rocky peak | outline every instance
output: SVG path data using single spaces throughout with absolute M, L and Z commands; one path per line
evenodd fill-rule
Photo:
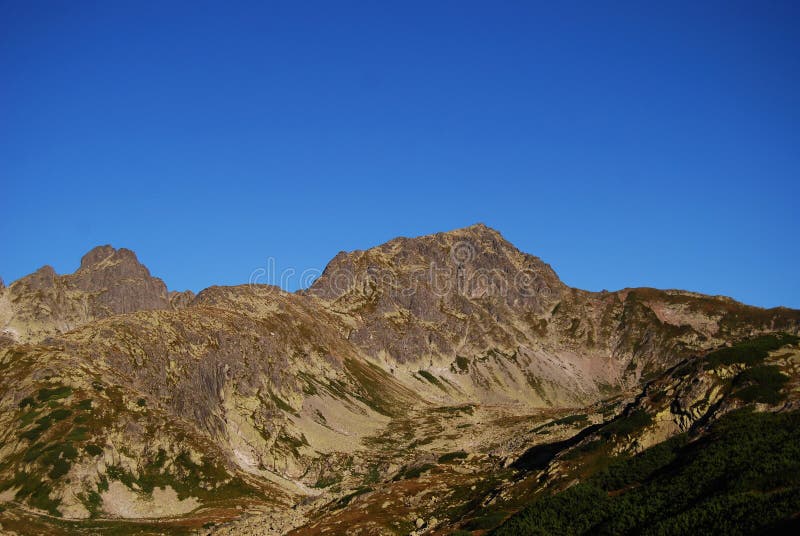
M 66 276 L 70 284 L 79 289 L 96 294 L 97 301 L 108 309 L 110 313 L 125 313 L 140 310 L 171 308 L 166 286 L 161 279 L 152 277 L 148 269 L 140 263 L 134 252 L 124 248 L 116 249 L 109 245 L 102 245 L 94 248 L 82 257 L 80 268 L 73 274 Z
M 94 248 L 82 257 L 80 267 L 72 274 L 58 275 L 51 266 L 44 266 L 35 272 L 16 281 L 10 287 L 13 310 L 7 325 L 20 335 L 21 340 L 33 341 L 67 331 L 93 320 L 115 314 L 146 310 L 172 308 L 166 286 L 161 279 L 152 277 L 148 269 L 140 263 L 133 251 L 124 248 L 116 249 L 109 245 L 102 245 Z M 187 297 L 176 302 L 182 304 L 192 299 Z
M 465 228 L 413 238 L 397 238 L 366 251 L 340 252 L 328 265 L 322 275 L 309 289 L 310 293 L 326 299 L 336 300 L 356 290 L 394 294 L 443 297 L 459 294 L 469 299 L 494 298 L 502 301 L 532 306 L 534 301 L 548 301 L 560 292 L 563 285 L 553 270 L 539 258 L 522 253 L 497 231 L 480 223 Z
M 458 351 L 501 346 L 513 350 L 521 343 L 519 333 L 499 327 L 513 324 L 520 315 L 542 315 L 551 310 L 565 288 L 553 270 L 539 258 L 522 253 L 495 230 L 480 224 L 465 228 L 413 238 L 398 238 L 368 250 L 337 254 L 307 293 L 329 301 L 333 310 L 356 316 L 364 322 L 362 327 L 351 333 L 351 339 L 372 354 L 383 350 L 401 363 L 427 354 L 450 355 Z
M 140 263 L 135 253 L 128 249 L 124 248 L 116 249 L 109 245 L 102 245 L 94 248 L 87 253 L 82 257 L 80 266 L 74 275 L 89 271 L 96 271 L 98 270 L 114 272 L 123 277 L 150 277 L 150 272 L 144 265 Z
M 11 288 L 27 287 L 32 290 L 36 290 L 49 288 L 55 286 L 55 281 L 58 276 L 53 267 L 49 265 L 45 265 L 40 268 L 31 274 L 22 278 L 19 280 L 12 283 Z
M 115 254 L 117 250 L 110 245 L 101 245 L 95 247 L 85 254 L 81 259 L 80 269 L 85 269 L 98 264 L 107 258 Z

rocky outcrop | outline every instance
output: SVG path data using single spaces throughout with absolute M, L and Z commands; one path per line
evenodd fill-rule
M 496 349 L 511 349 L 535 337 L 540 320 L 546 319 L 565 288 L 551 268 L 538 258 L 521 253 L 495 231 L 483 225 L 477 225 L 469 228 L 412 239 L 399 238 L 367 251 L 338 254 L 307 292 L 331 302 L 331 308 L 359 319 L 361 324 L 349 334 L 349 339 L 373 355 L 381 354 L 398 363 L 421 362 L 432 356 L 452 356 Z
M 148 269 L 139 262 L 134 252 L 124 248 L 118 249 L 106 245 L 96 247 L 82 257 L 79 268 L 72 274 L 58 275 L 51 266 L 46 266 L 0 290 L 1 329 L 8 337 L 21 342 L 36 342 L 71 330 L 88 322 L 113 315 L 146 310 L 158 310 L 184 305 L 191 300 L 191 296 L 182 293 L 171 298 L 163 281 L 151 275 Z
M 170 305 L 173 309 L 181 309 L 189 306 L 195 298 L 195 294 L 189 290 L 180 292 L 178 291 L 170 291 L 168 296 Z
M 108 245 L 95 247 L 81 259 L 80 268 L 68 278 L 69 284 L 75 288 L 96 295 L 94 306 L 108 315 L 145 310 L 164 309 L 170 306 L 166 286 L 161 279 L 152 277 L 148 269 L 139 262 L 134 252 L 125 248 L 115 249 Z

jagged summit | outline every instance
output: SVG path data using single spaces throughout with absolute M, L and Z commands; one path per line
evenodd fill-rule
M 482 237 L 486 238 L 493 237 L 507 242 L 500 231 L 481 222 L 476 223 L 468 226 L 447 231 L 435 234 L 462 236 L 467 236 Z
M 513 247 L 502 235 L 500 231 L 481 222 L 479 222 L 468 226 L 457 228 L 447 231 L 443 231 L 422 235 L 415 237 L 399 237 L 389 241 L 390 243 L 396 240 L 423 240 L 435 237 L 474 238 L 475 239 L 498 239 L 506 242 L 509 246 Z
M 160 279 L 152 276 L 147 268 L 141 264 L 133 251 L 124 248 L 116 249 L 107 244 L 93 248 L 83 256 L 79 268 L 72 274 L 58 275 L 52 266 L 45 265 L 33 273 L 19 279 L 3 290 L 8 299 L 3 302 L 2 329 L 21 341 L 34 341 L 68 331 L 93 320 L 116 314 L 145 310 L 171 308 L 171 301 L 165 283 Z M 187 301 L 182 297 L 180 303 Z
M 125 278 L 147 278 L 151 277 L 149 269 L 143 264 L 139 260 L 134 251 L 126 248 L 121 248 L 117 249 L 109 245 L 102 245 L 94 248 L 85 254 L 81 259 L 81 264 L 75 274 L 87 271 L 105 271 L 109 273 L 110 277 Z
M 309 290 L 313 294 L 330 298 L 335 298 L 348 288 L 342 283 L 363 284 L 363 279 L 377 279 L 394 285 L 409 284 L 428 286 L 446 283 L 452 291 L 468 279 L 474 279 L 471 292 L 487 295 L 486 285 L 504 285 L 513 294 L 520 283 L 530 284 L 534 278 L 540 287 L 547 286 L 555 292 L 563 285 L 551 267 L 535 256 L 522 253 L 499 232 L 481 223 L 462 228 L 410 238 L 399 237 L 367 250 L 342 251 L 335 256 Z M 531 289 L 522 289 L 523 293 L 528 293 Z M 429 280 L 424 282 L 426 272 Z M 519 281 L 512 281 L 517 276 Z
M 497 248 L 517 251 L 516 247 L 511 243 L 497 230 L 482 223 L 477 223 L 470 226 L 412 237 L 398 237 L 390 240 L 385 243 L 369 249 L 394 248 L 417 244 L 436 244 L 445 245 L 465 241 L 477 244 L 492 244 Z
M 87 268 L 100 262 L 116 253 L 116 249 L 107 244 L 108 245 L 100 245 L 95 247 L 85 254 L 81 259 L 80 268 Z
M 110 245 L 101 245 L 95 247 L 85 254 L 81 259 L 80 269 L 84 269 L 94 267 L 99 265 L 105 261 L 116 262 L 122 262 L 141 265 L 136 255 L 132 250 L 125 248 L 121 248 L 117 249 Z

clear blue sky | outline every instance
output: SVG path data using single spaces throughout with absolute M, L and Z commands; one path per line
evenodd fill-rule
M 131 248 L 173 290 L 243 282 L 271 256 L 280 268 L 322 268 L 339 250 L 364 249 L 399 235 L 412 236 L 486 222 L 519 247 L 550 262 L 567 284 L 593 290 L 649 286 L 725 294 L 761 306 L 800 306 L 798 231 L 800 227 L 800 2 L 565 2 L 415 2 L 54 2 L 0 1 L 0 275 L 8 283 L 46 263 L 62 273 L 75 270 L 82 254 L 97 243 Z

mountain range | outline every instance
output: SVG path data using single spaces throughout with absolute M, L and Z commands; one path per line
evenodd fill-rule
M 8 533 L 422 534 L 559 533 L 529 520 L 557 518 L 559 496 L 600 505 L 593 493 L 638 504 L 628 490 L 667 477 L 655 470 L 639 480 L 624 480 L 643 465 L 661 463 L 654 448 L 670 452 L 672 465 L 697 463 L 689 447 L 703 441 L 746 443 L 725 435 L 726 426 L 763 426 L 736 415 L 749 410 L 776 418 L 790 431 L 800 395 L 800 311 L 786 308 L 764 309 L 694 292 L 640 288 L 593 292 L 568 287 L 543 260 L 518 250 L 493 229 L 481 224 L 417 238 L 398 238 L 368 250 L 338 253 L 309 288 L 291 293 L 269 285 L 213 286 L 198 293 L 169 291 L 129 250 L 100 246 L 85 254 L 76 272 L 59 276 L 49 265 L 0 289 L 0 524 Z M 602 526 L 614 533 L 644 533 L 642 522 L 614 531 L 610 517 L 591 511 L 586 531 Z M 754 532 L 797 516 L 792 497 Z M 673 525 L 678 514 L 648 513 L 649 519 Z M 795 480 L 758 491 L 798 489 Z

